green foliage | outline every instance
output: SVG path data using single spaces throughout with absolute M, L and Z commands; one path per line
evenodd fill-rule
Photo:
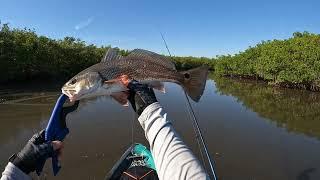
M 43 36 L 39 36 L 33 31 L 29 29 L 10 29 L 8 25 L 4 24 L 1 28 L 0 33 L 0 82 L 4 82 L 12 80 L 28 80 L 36 78 L 47 79 L 66 79 L 100 60 L 108 47 L 101 47 L 99 48 L 93 45 L 86 45 L 84 41 L 70 37 L 66 37 L 62 40 L 54 40 Z
M 209 66 L 210 70 L 214 70 L 215 63 L 215 59 L 212 59 L 204 57 L 190 57 L 192 56 L 186 57 L 181 57 L 173 56 L 175 57 L 171 57 L 171 61 L 172 59 L 175 63 L 177 69 L 184 70 L 190 69 L 196 67 L 198 67 L 202 65 L 206 65 Z
M 64 39 L 60 40 L 51 39 L 44 36 L 38 36 L 33 30 L 27 29 L 12 29 L 6 24 L 0 25 L 0 82 L 17 81 L 26 81 L 34 79 L 49 80 L 65 80 L 76 74 L 82 70 L 100 61 L 106 51 L 111 46 L 104 47 L 100 47 L 90 44 L 89 45 L 79 39 L 76 39 L 72 37 L 65 37 Z M 177 69 L 187 69 L 205 64 L 209 65 L 211 69 L 214 69 L 214 60 L 207 58 L 183 57 L 174 57 L 172 58 L 177 64 Z M 121 55 L 128 55 L 129 51 L 127 50 L 118 49 Z
M 264 41 L 255 46 L 248 49 L 233 56 L 222 56 L 217 59 L 215 69 L 217 73 L 221 75 L 242 76 L 247 76 L 260 78 L 275 84 L 289 84 L 293 85 L 302 84 L 312 86 L 319 81 L 320 73 L 320 35 L 306 32 L 301 33 L 299 32 L 295 32 L 292 38 L 285 40 Z

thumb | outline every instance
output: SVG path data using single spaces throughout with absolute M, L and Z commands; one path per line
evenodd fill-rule
M 62 154 L 63 151 L 62 150 L 64 147 L 63 143 L 60 141 L 52 141 L 52 145 L 55 152 L 56 151 L 58 155 L 58 160 L 61 161 L 62 160 L 62 156 L 63 152 Z

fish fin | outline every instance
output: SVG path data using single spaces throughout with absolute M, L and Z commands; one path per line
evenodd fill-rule
M 150 87 L 154 88 L 154 89 L 158 90 L 163 93 L 167 92 L 166 91 L 165 88 L 164 83 L 163 83 L 159 81 L 154 81 L 149 83 L 148 83 Z
M 120 86 L 123 90 L 128 90 L 127 86 L 130 81 L 131 81 L 127 75 L 121 75 L 121 76 L 115 79 L 113 79 L 105 81 L 104 82 L 105 85 L 116 85 Z
M 202 66 L 200 67 L 181 72 L 182 73 L 184 77 L 184 81 L 182 83 L 183 86 L 189 96 L 193 100 L 197 103 L 200 99 L 202 95 L 205 88 L 206 80 L 207 80 L 208 70 L 209 70 L 208 66 Z
M 129 58 L 137 58 L 150 61 L 156 64 L 161 65 L 170 69 L 175 70 L 176 70 L 175 64 L 169 59 L 168 58 L 164 56 L 147 50 L 139 49 L 134 49 L 134 50 L 130 52 L 130 54 L 126 57 Z
M 128 98 L 127 100 L 128 96 L 128 93 L 124 92 L 116 92 L 118 93 L 114 93 L 110 95 L 112 98 L 122 105 L 128 107 L 129 103 L 128 105 Z
M 104 81 L 105 84 L 110 84 L 117 83 L 121 80 L 117 79 L 112 79 L 110 80 Z
M 101 61 L 102 63 L 107 62 L 109 61 L 123 58 L 123 56 L 119 55 L 117 49 L 115 48 L 109 48 L 106 53 L 102 60 Z

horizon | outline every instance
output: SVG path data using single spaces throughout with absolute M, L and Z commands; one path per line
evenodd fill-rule
M 45 3 L 39 0 L 35 0 L 31 2 L 20 2 L 16 0 L 5 0 L 0 8 L 0 16 L 1 24 L 9 23 L 10 28 L 26 28 L 34 30 L 38 34 L 54 39 L 62 39 L 68 36 L 80 39 L 88 44 L 93 44 L 97 46 L 108 46 L 117 47 L 121 49 L 130 50 L 137 48 L 147 49 L 162 54 L 168 54 L 160 34 L 163 33 L 173 56 L 188 56 L 213 58 L 220 55 L 236 54 L 263 41 L 290 38 L 294 32 L 302 32 L 307 31 L 311 33 L 320 34 L 320 23 L 317 19 L 320 14 L 317 10 L 320 2 L 309 0 L 304 2 L 284 0 L 280 1 L 256 2 L 252 0 L 239 1 L 213 2 L 208 0 L 197 3 L 170 1 L 153 2 L 145 1 L 136 2 L 126 1 L 102 1 L 95 3 L 88 3 L 82 0 L 76 3 L 61 1 L 49 2 Z

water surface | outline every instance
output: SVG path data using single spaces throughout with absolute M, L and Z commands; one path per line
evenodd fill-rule
M 320 93 L 316 93 L 307 91 L 273 88 L 260 83 L 246 82 L 221 78 L 215 78 L 215 80 L 208 80 L 205 92 L 200 102 L 192 104 L 197 116 L 210 153 L 215 161 L 217 174 L 222 179 L 288 179 L 313 180 L 320 179 L 320 102 Z M 70 133 L 65 141 L 64 155 L 62 164 L 63 168 L 55 179 L 102 179 L 128 146 L 133 142 L 140 142 L 147 145 L 143 132 L 132 109 L 123 107 L 109 98 L 99 98 L 80 102 L 79 109 L 68 116 L 68 125 Z M 2 124 L 0 128 L 0 169 L 4 168 L 10 155 L 22 148 L 31 135 L 45 127 L 49 116 L 59 92 L 19 92 L 7 89 L 0 91 L 0 119 Z M 167 94 L 157 93 L 158 99 L 168 112 L 169 116 L 177 130 L 185 141 L 202 161 L 199 149 L 188 113 L 185 99 L 180 87 L 173 84 L 166 84 Z M 53 179 L 50 164 L 48 160 L 42 178 Z

